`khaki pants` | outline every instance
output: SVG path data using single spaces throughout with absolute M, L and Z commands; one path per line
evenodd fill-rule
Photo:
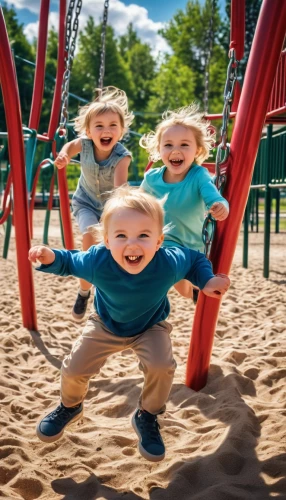
M 131 348 L 137 355 L 139 359 L 139 368 L 144 372 L 144 382 L 138 405 L 141 408 L 155 415 L 164 411 L 166 402 L 169 396 L 176 367 L 176 363 L 173 358 L 170 334 L 172 327 L 167 321 L 160 322 L 141 334 L 131 337 L 118 337 L 106 328 L 97 314 L 92 314 L 89 318 L 81 336 L 74 345 L 70 354 L 63 361 L 61 373 L 61 396 L 63 404 L 69 408 L 82 402 L 88 392 L 89 379 L 98 373 L 110 355 Z

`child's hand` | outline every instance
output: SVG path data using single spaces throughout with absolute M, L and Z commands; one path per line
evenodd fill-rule
M 227 207 L 222 203 L 221 202 L 217 202 L 213 204 L 209 210 L 209 212 L 215 220 L 222 221 L 226 219 L 228 215 L 229 211 Z
M 55 255 L 53 251 L 49 248 L 41 245 L 37 245 L 37 246 L 32 247 L 29 251 L 28 257 L 31 262 L 36 263 L 38 260 L 41 264 L 48 265 L 53 263 L 55 259 Z
M 58 169 L 61 169 L 68 165 L 70 159 L 67 153 L 59 153 L 59 154 L 55 160 L 54 163 Z
M 210 279 L 202 290 L 202 292 L 206 295 L 210 297 L 216 298 L 220 299 L 219 298 L 226 293 L 230 285 L 230 280 L 227 275 L 221 274 L 217 274 L 214 278 Z

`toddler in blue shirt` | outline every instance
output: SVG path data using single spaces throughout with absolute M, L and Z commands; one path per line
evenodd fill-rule
M 172 327 L 166 320 L 170 310 L 167 292 L 177 282 L 182 279 L 190 280 L 208 296 L 217 298 L 226 292 L 230 283 L 228 276 L 213 274 L 211 264 L 202 253 L 182 247 L 162 247 L 164 237 L 163 230 L 164 222 L 163 201 L 157 199 L 140 189 L 124 186 L 117 189 L 105 204 L 100 225 L 95 227 L 97 237 L 101 235 L 103 243 L 92 247 L 86 252 L 51 249 L 41 245 L 32 247 L 29 252 L 29 261 L 41 263 L 40 271 L 65 276 L 72 275 L 86 280 L 96 286 L 94 302 L 95 311 L 89 318 L 81 336 L 74 345 L 71 352 L 63 361 L 61 372 L 61 402 L 58 407 L 41 420 L 37 426 L 37 435 L 44 443 L 59 440 L 67 426 L 82 417 L 83 411 L 83 401 L 87 393 L 90 378 L 97 374 L 110 355 L 131 348 L 138 356 L 140 368 L 143 372 L 144 381 L 137 408 L 132 418 L 132 425 L 139 438 L 139 450 L 142 456 L 151 461 L 161 461 L 165 455 L 165 447 L 160 433 L 157 415 L 163 412 L 170 392 L 176 366 L 173 356 L 170 335 Z

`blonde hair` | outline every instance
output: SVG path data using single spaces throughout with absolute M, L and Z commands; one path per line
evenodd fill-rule
M 165 111 L 162 116 L 163 120 L 158 124 L 156 130 L 142 136 L 139 142 L 140 146 L 148 151 L 150 160 L 155 162 L 161 159 L 160 153 L 159 151 L 162 134 L 169 128 L 175 125 L 179 125 L 191 129 L 195 137 L 195 138 L 199 152 L 196 158 L 196 163 L 200 165 L 210 155 L 210 150 L 214 147 L 215 141 L 215 132 L 209 129 L 210 122 L 204 119 L 204 115 L 198 111 L 200 107 L 195 103 L 172 111 L 170 110 Z
M 118 114 L 123 132 L 122 137 L 127 130 L 134 119 L 133 113 L 128 111 L 128 100 L 125 92 L 113 86 L 109 86 L 102 89 L 94 89 L 98 94 L 94 101 L 80 108 L 78 116 L 74 120 L 74 128 L 80 135 L 84 135 L 89 127 L 92 117 L 103 114 L 104 113 L 110 111 Z
M 132 187 L 127 184 L 124 184 L 111 192 L 111 195 L 105 204 L 99 224 L 95 226 L 90 226 L 89 231 L 95 236 L 97 241 L 103 241 L 104 236 L 107 232 L 110 218 L 119 208 L 129 208 L 147 216 L 158 222 L 159 231 L 162 233 L 164 229 L 164 211 L 163 207 L 166 197 L 162 199 L 158 199 L 147 193 L 139 187 Z

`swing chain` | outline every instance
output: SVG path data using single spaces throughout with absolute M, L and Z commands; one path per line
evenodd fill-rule
M 229 121 L 229 117 L 231 109 L 231 105 L 233 100 L 234 94 L 235 85 L 237 80 L 237 75 L 238 61 L 236 58 L 236 54 L 234 49 L 230 49 L 229 63 L 227 70 L 227 77 L 225 86 L 224 91 L 224 104 L 222 116 L 223 121 L 221 131 L 221 137 L 222 149 L 227 149 L 227 130 Z
M 60 129 L 65 130 L 68 117 L 68 106 L 69 84 L 74 55 L 79 24 L 79 16 L 81 11 L 82 5 L 82 0 L 77 0 L 77 4 L 75 10 L 75 14 L 72 26 L 72 21 L 73 13 L 75 5 L 75 0 L 70 0 L 68 11 L 66 19 L 66 29 L 65 52 L 65 70 L 63 78 L 62 95 L 62 105 L 60 121 Z
M 108 16 L 109 0 L 105 0 L 104 5 L 103 19 L 102 23 L 101 42 L 101 47 L 100 64 L 99 75 L 98 86 L 101 90 L 103 87 L 103 83 L 105 71 L 105 60 L 106 38 L 106 30 L 108 18 Z
M 227 132 L 232 101 L 233 101 L 235 85 L 237 80 L 237 71 L 238 63 L 234 49 L 230 49 L 229 56 L 229 62 L 227 70 L 227 76 L 224 91 L 224 105 L 222 114 L 221 141 L 218 147 L 217 151 L 215 169 L 215 179 L 214 181 L 217 188 L 220 193 L 222 192 L 226 182 L 226 176 L 225 169 L 221 168 L 222 164 L 225 164 L 230 154 L 230 146 L 227 142 Z M 209 257 L 212 242 L 215 231 L 216 224 L 216 220 L 208 213 L 203 224 L 202 237 L 205 248 L 205 253 L 206 257 Z
M 210 66 L 210 62 L 212 54 L 214 39 L 214 20 L 216 8 L 216 0 L 212 0 L 212 4 L 210 17 L 209 22 L 209 28 L 207 33 L 208 47 L 208 48 L 205 59 L 205 76 L 204 101 L 204 108 L 206 114 L 208 112 L 209 90 L 209 84 Z

